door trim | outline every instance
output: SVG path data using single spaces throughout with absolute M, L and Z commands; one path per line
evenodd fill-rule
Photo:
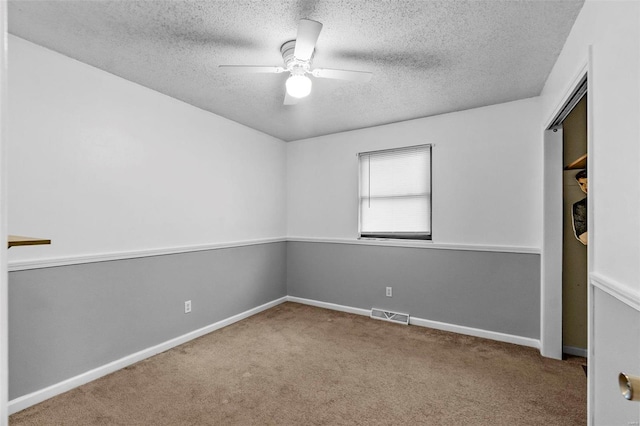
M 582 62 L 576 74 L 569 84 L 550 115 L 544 123 L 543 144 L 543 242 L 541 254 L 541 312 L 540 327 L 541 355 L 558 359 L 562 357 L 562 232 L 555 234 L 551 228 L 562 230 L 562 199 L 558 199 L 558 193 L 547 193 L 546 182 L 557 182 L 560 189 L 560 198 L 562 194 L 562 148 L 548 146 L 547 132 L 551 132 L 551 127 L 562 112 L 580 86 L 582 81 L 589 76 L 588 72 L 590 61 L 588 55 L 587 60 Z M 560 203 L 559 212 L 554 209 L 548 209 L 549 203 Z M 587 133 L 590 140 L 590 113 L 588 104 Z M 590 229 L 589 239 L 593 237 Z M 588 264 L 591 259 L 588 254 Z

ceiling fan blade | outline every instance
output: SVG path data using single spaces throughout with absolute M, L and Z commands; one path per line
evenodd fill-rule
M 285 90 L 284 106 L 285 105 L 293 105 L 297 104 L 299 99 L 289 95 L 287 91 Z
M 281 73 L 285 71 L 284 67 L 266 66 L 240 65 L 219 65 L 219 68 L 233 72 L 242 73 Z
M 316 69 L 312 71 L 312 76 L 320 78 L 337 79 L 344 80 L 360 82 L 367 82 L 371 80 L 372 74 L 371 72 L 357 71 L 346 70 L 330 69 Z
M 302 18 L 299 23 L 294 53 L 294 57 L 305 62 L 310 59 L 314 51 L 316 43 L 323 25 L 319 22 Z

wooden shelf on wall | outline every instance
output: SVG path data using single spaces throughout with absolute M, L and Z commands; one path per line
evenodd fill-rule
M 569 170 L 584 169 L 587 167 L 587 154 L 584 154 L 584 155 L 575 160 L 565 167 L 565 170 Z
M 15 246 L 40 245 L 51 244 L 51 240 L 47 239 L 28 237 L 9 235 L 8 238 L 8 248 Z

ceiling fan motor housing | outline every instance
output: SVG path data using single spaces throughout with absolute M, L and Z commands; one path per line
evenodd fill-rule
M 329 79 L 335 79 L 359 82 L 366 82 L 370 80 L 372 74 L 368 72 L 325 68 L 312 70 L 311 66 L 316 51 L 315 46 L 322 28 L 322 23 L 307 19 L 300 19 L 296 39 L 288 41 L 281 45 L 280 50 L 285 67 L 275 66 L 241 65 L 219 65 L 226 69 L 241 72 L 275 74 L 286 72 L 290 74 L 285 83 L 286 89 L 286 94 L 283 105 L 294 105 L 298 99 L 308 96 L 311 92 L 312 82 L 311 77 Z
M 296 40 L 291 40 L 286 42 L 282 45 L 280 49 L 286 69 L 289 71 L 296 69 L 301 69 L 305 72 L 309 72 L 311 64 L 315 50 L 312 54 L 310 59 L 305 61 L 297 59 L 294 55 Z

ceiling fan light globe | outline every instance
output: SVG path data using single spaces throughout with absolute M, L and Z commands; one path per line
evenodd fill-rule
M 309 95 L 311 91 L 312 85 L 312 81 L 307 76 L 301 75 L 292 75 L 287 79 L 286 84 L 286 89 L 288 94 L 293 97 L 298 98 L 303 98 Z

